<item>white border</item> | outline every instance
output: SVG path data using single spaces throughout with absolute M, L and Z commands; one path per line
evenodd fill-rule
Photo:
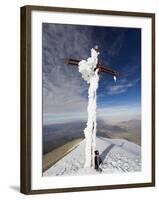
M 151 81 L 151 19 L 149 18 L 134 17 L 130 17 L 107 15 L 95 15 L 71 13 L 67 13 L 38 11 L 32 11 L 32 25 L 31 29 L 32 31 L 31 35 L 32 41 L 32 64 L 31 62 L 32 70 L 32 127 L 31 131 L 32 135 L 31 142 L 32 152 L 31 169 L 32 173 L 31 175 L 32 189 L 53 189 L 57 188 L 80 187 L 88 186 L 111 185 L 122 184 L 143 183 L 147 183 L 151 182 L 151 112 L 151 85 L 149 84 Z M 42 116 L 42 47 L 42 22 L 69 24 L 95 25 L 104 26 L 127 27 L 142 28 L 142 172 L 131 173 L 113 174 L 102 174 L 102 176 L 96 175 L 79 176 L 59 177 L 42 177 Z

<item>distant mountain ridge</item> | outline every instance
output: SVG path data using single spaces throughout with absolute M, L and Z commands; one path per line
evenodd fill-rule
M 43 126 L 43 154 L 45 154 L 65 144 L 70 141 L 80 138 L 84 138 L 84 136 L 83 131 L 86 126 L 86 122 L 81 121 L 79 122 L 66 123 L 62 124 L 46 125 Z M 141 120 L 133 120 L 125 121 L 115 124 L 116 125 L 109 124 L 101 120 L 97 120 L 97 136 L 101 136 L 107 138 L 125 139 L 134 143 L 141 145 Z

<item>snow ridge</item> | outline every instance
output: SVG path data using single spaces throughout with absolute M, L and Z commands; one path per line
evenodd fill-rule
M 93 169 L 89 168 L 84 168 L 85 156 L 85 140 L 84 140 L 71 152 L 46 171 L 42 174 L 45 176 L 59 176 L 66 175 L 64 176 L 71 175 L 80 175 L 104 173 L 113 173 L 136 172 L 141 171 L 141 147 L 133 143 L 127 141 L 123 139 L 110 139 L 99 137 L 96 138 L 97 145 L 97 149 L 99 150 L 103 163 L 101 166 L 102 172 L 99 172 Z

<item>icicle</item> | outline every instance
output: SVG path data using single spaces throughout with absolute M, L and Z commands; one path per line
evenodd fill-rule
M 116 82 L 116 76 L 113 77 L 115 82 Z

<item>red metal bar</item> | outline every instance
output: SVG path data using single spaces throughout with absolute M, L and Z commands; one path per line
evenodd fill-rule
M 103 66 L 102 64 L 98 63 L 96 69 L 95 67 L 95 71 L 97 69 L 99 69 L 99 73 L 102 73 L 100 72 L 105 73 L 115 76 L 118 76 L 120 74 L 116 71 L 111 69 L 111 68 Z M 67 64 L 75 65 L 78 66 L 78 65 L 80 61 L 81 60 L 71 59 L 66 59 L 65 62 Z
M 80 61 L 79 60 L 71 59 L 66 59 L 65 62 L 66 64 L 77 65 L 78 65 Z

